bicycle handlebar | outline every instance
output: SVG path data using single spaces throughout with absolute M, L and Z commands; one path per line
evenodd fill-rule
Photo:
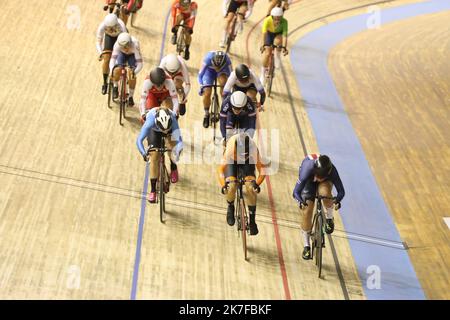
M 182 27 L 186 29 L 191 29 L 191 28 L 183 24 L 179 24 L 172 26 L 175 27 Z
M 147 154 L 148 156 L 150 152 L 155 151 L 162 153 L 167 152 L 171 152 L 172 150 L 173 149 L 169 149 L 165 147 L 163 148 L 148 148 L 147 150 Z

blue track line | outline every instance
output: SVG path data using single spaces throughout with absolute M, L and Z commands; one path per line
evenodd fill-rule
M 146 202 L 146 198 L 148 189 L 149 173 L 149 163 L 147 162 L 145 169 L 145 175 L 142 192 L 141 207 L 139 223 L 136 249 L 135 258 L 132 281 L 132 285 L 130 297 L 131 300 L 136 300 L 137 290 L 139 271 L 141 256 L 141 250 L 143 237 L 145 217 Z M 161 61 L 164 53 L 165 45 L 165 41 L 167 33 L 167 26 L 171 11 L 169 7 L 166 17 L 165 21 L 159 60 Z
M 328 60 L 330 50 L 345 39 L 359 32 L 366 31 L 369 14 L 364 14 L 332 23 L 310 32 L 298 41 L 291 50 L 292 63 L 299 87 L 305 102 L 305 106 L 315 134 L 320 151 L 325 154 L 329 154 L 340 171 L 341 178 L 346 186 L 346 197 L 343 202 L 343 207 L 340 211 L 346 232 L 362 233 L 370 237 L 388 239 L 393 242 L 401 243 L 401 238 L 371 171 L 363 150 L 328 70 Z M 370 299 L 426 299 L 406 250 L 377 245 L 350 239 L 349 242 L 366 297 Z M 381 24 L 426 14 L 435 13 L 450 9 L 450 1 L 435 0 L 407 5 L 380 11 Z M 377 286 L 372 272 L 378 268 L 380 272 L 380 287 Z

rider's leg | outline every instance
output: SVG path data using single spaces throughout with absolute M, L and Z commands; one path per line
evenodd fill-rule
M 324 206 L 326 209 L 325 213 L 326 219 L 326 225 L 325 227 L 326 233 L 331 234 L 334 230 L 334 221 L 333 216 L 334 210 L 333 205 L 333 201 L 328 199 L 324 199 L 323 202 Z M 318 191 L 319 195 L 328 197 L 332 197 L 332 188 L 333 184 L 329 181 L 323 181 L 325 182 L 320 182 L 318 186 Z
M 240 14 L 239 13 L 237 17 L 238 19 L 238 23 L 237 27 L 239 28 L 238 31 L 240 33 L 242 32 L 243 28 L 243 23 L 246 11 L 248 10 L 248 7 L 246 3 L 244 3 L 239 7 L 238 11 Z
M 224 48 L 225 46 L 227 35 L 229 31 L 231 23 L 232 19 L 233 20 L 235 13 L 229 11 L 226 17 L 225 16 L 225 21 L 223 33 L 222 38 L 219 45 L 220 45 L 220 47 Z
M 262 84 L 266 83 L 265 82 L 265 76 L 269 63 L 269 58 L 272 53 L 272 45 L 274 41 L 274 34 L 270 32 L 266 32 L 264 42 L 264 48 L 262 61 L 262 65 L 260 79 Z
M 177 183 L 179 178 L 179 176 L 176 163 L 172 153 L 171 152 L 169 157 L 170 159 L 170 178 L 172 183 Z M 166 140 L 166 145 L 169 145 L 170 149 L 175 150 L 176 144 L 177 142 L 173 139 L 172 138 L 171 134 L 170 136 L 166 137 L 165 142 Z
M 274 55 L 274 63 L 276 68 L 278 69 L 280 66 L 280 54 L 282 49 L 281 48 L 277 48 Z M 282 46 L 282 36 L 281 34 L 277 34 L 275 37 L 274 41 L 274 45 L 278 46 Z
M 253 88 L 249 88 L 251 89 L 248 89 L 246 93 L 249 98 L 256 104 L 257 102 L 257 90 Z
M 193 27 L 193 20 L 188 18 L 184 21 L 187 25 L 188 29 L 184 30 L 187 31 L 184 33 L 185 39 L 185 54 L 184 56 L 186 60 L 189 60 L 190 54 L 189 48 L 190 48 L 191 43 L 192 39 Z
M 304 246 L 304 250 L 302 254 L 303 259 L 310 259 L 310 249 L 311 245 L 310 243 L 310 239 L 312 228 L 312 220 L 316 190 L 318 184 L 312 181 L 308 181 L 302 192 L 301 197 L 306 200 L 307 207 L 300 209 L 301 229 L 302 229 L 301 233 L 303 240 Z
M 227 221 L 228 225 L 233 226 L 235 222 L 235 218 L 234 214 L 235 208 L 234 203 L 236 195 L 237 184 L 236 173 L 236 166 L 231 164 L 227 166 L 225 174 L 226 180 L 228 184 L 228 189 L 226 194 L 225 195 L 227 202 L 228 206 L 227 207 Z
M 126 14 L 124 10 L 126 8 L 122 7 L 120 11 L 119 18 L 123 21 L 125 25 L 127 25 L 127 21 L 128 21 L 129 14 Z
M 256 211 L 257 195 L 253 188 L 252 182 L 250 181 L 255 180 L 255 176 L 248 176 L 244 179 L 246 179 L 245 185 L 246 193 L 246 199 L 249 211 L 249 217 L 250 223 L 249 222 L 250 231 L 250 235 L 254 235 L 258 234 L 258 230 L 256 222 Z M 251 166 L 254 167 L 254 165 Z
M 134 101 L 133 97 L 136 85 L 136 78 L 134 73 L 129 69 L 134 69 L 136 66 L 136 61 L 134 53 L 133 55 L 128 56 L 128 64 L 129 68 L 128 73 L 128 77 L 129 97 L 129 106 L 134 106 Z
M 164 97 L 161 103 L 161 107 L 163 107 L 167 109 L 171 109 L 169 110 L 173 111 L 173 105 L 171 97 L 170 96 L 168 97 Z
M 220 96 L 222 96 L 224 87 L 228 79 L 229 75 L 230 74 L 224 73 L 222 73 L 218 75 L 217 80 L 218 84 L 221 86 L 219 92 L 220 90 Z
M 271 11 L 274 7 L 278 5 L 279 0 L 271 0 L 266 16 L 270 16 Z

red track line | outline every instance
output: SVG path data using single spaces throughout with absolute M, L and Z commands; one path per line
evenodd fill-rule
M 277 220 L 277 218 L 272 188 L 269 176 L 266 176 L 266 183 L 268 192 L 268 196 L 272 215 L 272 223 L 273 223 L 278 255 L 285 295 L 286 300 L 291 300 L 291 296 L 290 292 L 285 264 L 283 256 L 281 241 Z M 249 44 L 250 35 L 255 29 L 263 20 L 264 20 L 265 16 L 253 26 L 247 35 L 246 42 L 247 59 L 249 67 L 251 66 L 251 61 L 250 57 Z M 257 112 L 257 129 L 260 129 L 259 114 Z M 261 149 L 265 149 L 261 139 L 261 132 L 258 130 L 261 143 Z

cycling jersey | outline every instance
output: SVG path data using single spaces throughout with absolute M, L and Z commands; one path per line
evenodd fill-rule
M 250 140 L 249 150 L 250 155 L 248 161 L 242 161 L 237 157 L 236 142 L 238 135 L 234 135 L 229 139 L 227 143 L 226 148 L 221 164 L 218 169 L 219 181 L 221 186 L 224 187 L 226 183 L 225 182 L 225 173 L 228 166 L 233 165 L 235 166 L 240 165 L 256 165 L 259 175 L 256 181 L 257 185 L 261 185 L 265 178 L 265 165 L 261 161 L 261 157 L 255 142 L 252 140 Z
M 286 37 L 287 37 L 288 33 L 288 22 L 283 16 L 280 23 L 277 28 L 275 28 L 272 16 L 268 16 L 270 17 L 265 18 L 263 23 L 262 30 L 263 33 L 270 32 L 270 33 L 281 34 Z
M 253 137 L 256 126 L 256 109 L 251 99 L 247 99 L 247 103 L 244 107 L 239 114 L 235 114 L 232 109 L 232 106 L 230 101 L 231 95 L 223 100 L 222 106 L 220 112 L 220 128 L 223 138 L 227 138 L 227 131 L 238 127 L 245 131 L 249 130 L 249 134 Z
M 247 11 L 246 11 L 244 19 L 247 19 L 251 16 L 255 0 L 224 0 L 223 3 L 223 13 L 224 17 L 226 17 L 228 13 L 233 12 L 231 13 L 236 13 L 239 8 L 244 4 L 247 4 Z
M 183 15 L 183 19 L 186 26 L 192 29 L 193 28 L 195 23 L 195 19 L 197 12 L 198 6 L 196 2 L 191 2 L 190 6 L 186 9 L 183 8 L 179 2 L 179 0 L 176 0 L 172 5 L 171 13 L 172 17 L 172 26 L 175 26 L 176 22 L 176 18 L 178 14 L 182 14 Z
M 111 74 L 113 69 L 116 64 L 116 60 L 118 59 L 119 55 L 124 55 L 129 56 L 134 55 L 134 56 L 136 63 L 135 69 L 134 72 L 136 76 L 142 69 L 143 67 L 143 60 L 140 52 L 140 48 L 139 43 L 137 39 L 131 36 L 132 42 L 130 51 L 126 54 L 122 52 L 118 43 L 116 42 L 114 45 L 112 54 L 109 67 L 110 67 L 110 72 Z
M 146 102 L 148 97 L 151 96 L 151 98 L 160 96 L 166 96 L 166 97 L 170 96 L 172 100 L 173 107 L 173 111 L 176 115 L 178 113 L 179 103 L 175 85 L 173 81 L 170 76 L 166 74 L 166 79 L 162 88 L 163 89 L 158 89 L 151 81 L 148 76 L 144 81 L 141 94 L 140 106 L 139 107 L 141 115 L 144 115 L 146 111 Z
M 263 105 L 265 101 L 265 92 L 264 88 L 261 83 L 259 77 L 256 76 L 252 70 L 250 70 L 250 76 L 248 81 L 246 82 L 241 82 L 237 77 L 234 71 L 231 73 L 225 85 L 224 90 L 224 95 L 226 95 L 230 94 L 234 87 L 236 86 L 240 88 L 247 88 L 251 86 L 252 85 L 254 85 L 261 96 L 261 104 Z
M 198 81 L 201 86 L 208 85 L 212 85 L 219 74 L 223 74 L 230 75 L 232 71 L 232 66 L 231 61 L 228 55 L 226 55 L 226 62 L 222 68 L 218 71 L 216 71 L 212 64 L 212 58 L 214 57 L 215 51 L 211 51 L 207 53 L 204 59 L 198 75 Z
M 145 122 L 136 141 L 136 144 L 139 151 L 143 156 L 147 153 L 144 147 L 143 142 L 146 138 L 150 139 L 152 131 L 161 132 L 157 127 L 155 123 L 156 113 L 159 108 L 154 108 L 147 113 L 146 121 Z M 181 134 L 177 120 L 175 114 L 169 110 L 172 120 L 172 127 L 170 136 L 172 141 L 176 141 L 176 145 L 175 147 L 174 154 L 176 158 L 175 160 L 178 161 L 181 152 L 183 148 L 183 144 Z
M 299 177 L 296 183 L 293 193 L 293 197 L 299 202 L 304 202 L 307 200 L 302 198 L 302 192 L 308 182 L 313 181 L 314 183 L 314 165 L 319 156 L 318 154 L 311 154 L 306 156 L 301 165 L 299 171 Z M 345 195 L 345 191 L 337 170 L 333 164 L 332 170 L 326 180 L 331 181 L 336 188 L 338 193 L 336 197 L 336 201 L 339 202 L 343 199 Z
M 103 50 L 105 42 L 105 36 L 108 36 L 113 38 L 117 38 L 119 34 L 123 32 L 127 32 L 126 26 L 122 20 L 118 19 L 118 24 L 114 29 L 112 32 L 107 32 L 106 29 L 104 22 L 101 23 L 98 28 L 96 36 L 97 38 L 96 48 L 98 53 L 101 54 Z
M 172 75 L 170 75 L 173 80 L 177 78 L 181 78 L 183 79 L 184 93 L 186 97 L 187 97 L 191 87 L 190 82 L 190 78 L 187 66 L 184 60 L 181 56 L 177 56 L 178 60 L 179 61 L 181 66 L 179 70 L 176 74 Z M 167 56 L 162 59 L 160 63 L 160 67 L 166 70 Z

